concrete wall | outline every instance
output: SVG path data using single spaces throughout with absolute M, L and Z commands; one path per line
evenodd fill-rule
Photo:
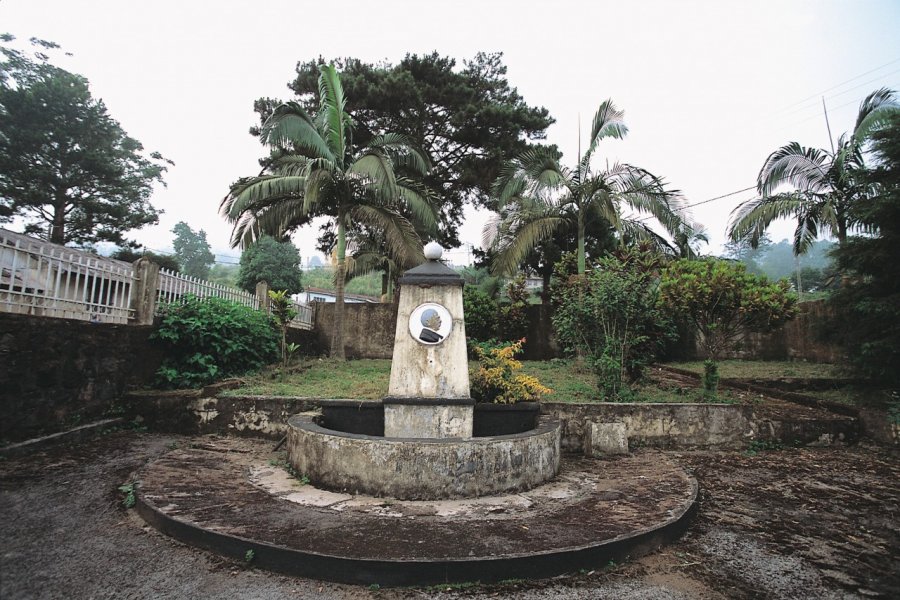
M 161 356 L 147 339 L 153 329 L 147 327 L 89 323 L 82 321 L 0 313 L 0 441 L 13 442 L 78 424 L 108 414 L 130 385 L 148 381 L 160 364 Z
M 384 304 L 352 303 L 344 306 L 345 344 L 345 354 L 347 358 L 384 358 L 388 359 L 392 358 L 397 310 L 397 303 Z M 331 342 L 331 335 L 333 328 L 335 303 L 316 302 L 314 321 L 318 344 L 323 354 L 330 354 Z
M 561 445 L 564 452 L 581 452 L 584 445 L 586 423 L 591 421 L 611 423 L 625 423 L 630 447 L 649 446 L 669 448 L 678 447 L 724 447 L 737 448 L 745 446 L 756 434 L 750 408 L 738 405 L 714 404 L 596 403 L 592 404 L 542 403 L 542 413 L 558 419 L 562 426 Z
M 749 334 L 726 358 L 769 360 L 800 360 L 833 363 L 842 361 L 841 347 L 823 340 L 823 333 L 831 313 L 824 301 L 802 303 L 797 317 L 779 329 L 769 334 Z M 345 351 L 349 358 L 391 358 L 397 311 L 397 304 L 347 304 L 346 309 L 346 324 Z M 551 321 L 552 314 L 551 307 L 543 305 L 532 305 L 527 308 L 529 325 L 523 358 L 527 360 L 544 360 L 561 356 L 561 351 L 556 340 Z M 330 347 L 330 338 L 333 321 L 334 304 L 316 303 L 316 321 L 315 332 L 322 352 L 327 353 Z M 670 345 L 666 356 L 667 360 L 694 360 L 701 357 L 693 333 L 683 328 L 679 340 Z

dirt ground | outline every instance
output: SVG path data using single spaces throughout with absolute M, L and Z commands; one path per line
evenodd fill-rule
M 599 565 L 595 570 L 545 581 L 511 582 L 492 586 L 464 585 L 427 588 L 372 589 L 291 578 L 264 572 L 182 545 L 146 526 L 133 512 L 123 508 L 117 486 L 148 461 L 165 453 L 171 443 L 188 444 L 188 440 L 172 436 L 119 432 L 82 444 L 0 462 L 0 598 L 322 598 L 333 599 L 366 598 L 643 598 L 899 598 L 900 589 L 900 452 L 875 445 L 780 450 L 765 452 L 670 452 L 666 455 L 687 467 L 699 479 L 702 506 L 686 537 L 651 556 L 617 565 Z

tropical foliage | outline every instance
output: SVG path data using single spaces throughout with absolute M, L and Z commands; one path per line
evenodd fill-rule
M 699 342 L 711 364 L 707 368 L 708 391 L 715 393 L 715 363 L 747 333 L 769 331 L 795 316 L 797 299 L 786 279 L 772 283 L 765 277 L 748 273 L 744 265 L 727 261 L 710 259 L 699 261 L 681 260 L 671 263 L 663 270 L 659 287 L 659 305 L 664 310 L 687 321 L 700 336 Z
M 268 293 L 270 312 L 272 316 L 279 328 L 281 336 L 280 343 L 280 347 L 282 362 L 283 366 L 287 366 L 288 358 L 287 329 L 290 322 L 297 314 L 287 290 L 269 290 Z
M 157 384 L 163 387 L 199 387 L 225 377 L 241 375 L 270 363 L 277 358 L 279 336 L 270 319 L 261 311 L 217 298 L 197 298 L 192 296 L 177 304 L 171 304 L 163 308 L 160 324 L 152 337 L 157 340 L 163 351 L 163 361 L 157 373 Z
M 494 188 L 499 201 L 499 214 L 485 226 L 483 245 L 495 247 L 497 252 L 492 266 L 496 272 L 507 273 L 514 271 L 530 252 L 561 228 L 569 227 L 576 232 L 578 272 L 584 274 L 586 257 L 586 232 L 590 223 L 598 221 L 614 229 L 622 241 L 652 239 L 664 243 L 644 219 L 626 217 L 623 213 L 625 207 L 655 218 L 670 235 L 685 231 L 689 226 L 678 213 L 681 203 L 680 194 L 665 188 L 664 181 L 641 168 L 623 163 L 616 163 L 599 170 L 592 169 L 592 160 L 600 142 L 607 138 L 622 139 L 628 130 L 623 121 L 624 113 L 615 107 L 611 100 L 606 100 L 600 106 L 593 120 L 588 147 L 574 168 L 563 167 L 559 161 L 560 157 L 554 148 L 536 147 L 526 151 L 504 166 Z
M 343 301 L 346 267 L 347 231 L 359 223 L 379 230 L 384 237 L 388 252 L 401 264 L 424 260 L 421 241 L 408 217 L 418 219 L 425 228 L 435 224 L 435 214 L 424 187 L 400 173 L 424 175 L 429 167 L 422 154 L 413 148 L 406 136 L 390 133 L 373 136 L 363 145 L 353 137 L 354 122 L 346 108 L 347 101 L 337 72 L 332 66 L 322 64 L 318 78 L 319 102 L 318 114 L 311 116 L 299 103 L 291 102 L 278 106 L 262 126 L 259 138 L 273 150 L 273 156 L 263 174 L 236 182 L 221 204 L 221 213 L 234 224 L 232 244 L 247 246 L 264 233 L 280 238 L 320 216 L 329 216 L 335 228 L 336 280 L 337 301 L 331 347 L 332 356 L 344 358 L 343 329 Z
M 657 304 L 657 287 L 661 256 L 645 248 L 601 259 L 587 273 L 573 275 L 553 288 L 553 299 L 556 306 L 553 322 L 558 338 L 566 350 L 584 357 L 595 373 L 598 387 L 604 397 L 613 400 L 629 397 L 629 385 L 639 380 L 645 367 L 675 334 L 671 320 Z
M 876 163 L 867 180 L 873 189 L 873 194 L 853 207 L 854 218 L 873 234 L 868 236 L 851 237 L 834 253 L 838 266 L 848 276 L 831 300 L 838 318 L 834 327 L 844 345 L 851 365 L 861 376 L 890 385 L 900 386 L 900 296 L 900 116 L 895 115 L 878 131 L 873 134 L 873 147 Z
M 492 207 L 491 186 L 503 161 L 527 149 L 531 140 L 543 139 L 545 130 L 553 121 L 546 109 L 529 106 L 507 79 L 501 53 L 479 53 L 459 66 L 454 59 L 434 53 L 425 55 L 409 54 L 396 64 L 383 63 L 371 64 L 352 58 L 329 61 L 322 58 L 297 64 L 297 77 L 288 85 L 306 112 L 316 111 L 320 101 L 318 78 L 321 65 L 333 62 L 338 67 L 347 97 L 346 110 L 355 117 L 354 141 L 363 146 L 384 131 L 402 134 L 427 156 L 432 167 L 422 181 L 436 198 L 441 214 L 438 241 L 446 248 L 459 246 L 458 227 L 462 221 L 464 203 Z M 257 101 L 255 107 L 264 122 L 280 102 L 265 98 Z
M 727 235 L 733 240 L 749 239 L 754 246 L 774 220 L 781 218 L 793 218 L 798 222 L 793 237 L 794 254 L 803 254 L 823 230 L 836 239 L 839 245 L 844 244 L 850 231 L 857 228 L 870 232 L 870 226 L 859 219 L 857 212 L 853 210 L 854 205 L 871 197 L 875 191 L 866 179 L 865 145 L 872 133 L 900 110 L 894 91 L 883 88 L 870 94 L 861 103 L 853 131 L 842 135 L 831 150 L 804 147 L 797 142 L 791 142 L 774 151 L 765 161 L 758 176 L 757 189 L 759 197 L 742 203 L 732 213 Z M 786 185 L 792 189 L 782 191 Z
M 497 323 L 498 307 L 497 302 L 476 287 L 466 284 L 463 290 L 463 305 L 466 337 L 470 340 L 483 342 L 496 337 L 497 333 Z

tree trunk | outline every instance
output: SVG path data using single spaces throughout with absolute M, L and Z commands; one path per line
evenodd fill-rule
M 49 240 L 52 243 L 61 245 L 65 245 L 65 204 L 54 206 L 53 220 L 51 226 Z
M 584 216 L 581 210 L 579 210 L 577 224 L 578 247 L 577 252 L 578 270 L 578 274 L 584 274 L 586 270 L 585 243 L 585 229 Z
M 337 262 L 336 281 L 336 297 L 334 317 L 334 325 L 331 340 L 331 357 L 340 360 L 345 360 L 344 343 L 344 298 L 345 268 L 346 236 L 343 211 L 339 211 L 338 220 Z

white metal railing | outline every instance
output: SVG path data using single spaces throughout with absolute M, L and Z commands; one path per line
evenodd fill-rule
M 256 309 L 260 308 L 259 300 L 256 295 L 234 288 L 225 285 L 214 283 L 180 274 L 161 268 L 159 272 L 159 279 L 157 301 L 157 313 L 162 304 L 180 302 L 189 295 L 204 298 L 212 297 L 221 298 Z
M 288 325 L 295 328 L 311 330 L 313 327 L 313 322 L 314 318 L 312 306 L 309 304 L 296 301 L 292 301 L 294 310 L 296 311 L 296 315 Z
M 158 313 L 162 304 L 177 302 L 190 295 L 200 298 L 218 297 L 259 310 L 261 305 L 259 299 L 256 295 L 238 289 L 179 274 L 165 269 L 160 269 L 156 309 Z M 302 329 L 313 329 L 313 313 L 311 305 L 293 300 L 293 307 L 297 314 L 289 324 L 290 327 Z
M 131 266 L 0 229 L 0 310 L 15 313 L 113 323 L 126 324 L 133 311 L 131 307 L 134 273 Z
M 0 311 L 38 316 L 77 319 L 104 323 L 127 324 L 135 315 L 132 299 L 140 283 L 132 265 L 57 245 L 0 228 Z M 245 291 L 160 269 L 156 293 L 155 312 L 165 303 L 179 302 L 189 295 L 202 298 L 217 297 L 259 310 L 261 306 L 259 297 Z M 292 301 L 297 314 L 288 326 L 303 329 L 312 329 L 314 316 L 310 304 Z

